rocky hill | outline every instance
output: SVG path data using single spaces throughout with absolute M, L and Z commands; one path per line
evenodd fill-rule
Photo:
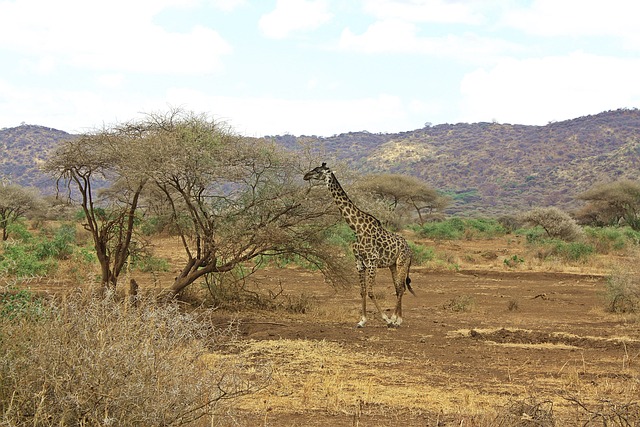
M 63 131 L 41 126 L 23 124 L 17 127 L 0 129 L 0 180 L 5 180 L 19 185 L 39 188 L 43 194 L 49 194 L 54 192 L 55 183 L 52 177 L 42 172 L 40 167 L 47 157 L 49 152 L 61 141 L 75 136 Z
M 623 178 L 637 179 L 640 166 L 640 110 L 621 109 L 541 126 L 531 126 L 491 123 L 475 123 L 443 124 L 395 134 L 376 134 L 365 132 L 355 132 L 326 137 L 284 135 L 268 137 L 295 151 L 304 145 L 321 154 L 330 164 L 341 163 L 360 174 L 385 172 L 409 174 L 419 177 L 435 188 L 451 196 L 454 202 L 447 212 L 468 215 L 496 215 L 526 210 L 534 206 L 555 206 L 570 210 L 582 205 L 575 197 L 595 184 Z M 14 128 L 0 130 L 0 176 L 19 184 L 37 186 L 44 192 L 53 192 L 53 181 L 37 169 L 48 153 L 59 141 L 74 136 L 62 131 L 38 126 L 24 125 Z
M 278 141 L 292 148 L 299 144 L 304 144 L 326 154 L 326 159 L 338 159 L 359 172 L 387 172 L 408 174 L 418 176 L 435 188 L 450 195 L 455 200 L 448 212 L 475 215 L 493 215 L 525 210 L 533 206 L 556 206 L 570 211 L 582 204 L 574 197 L 599 182 L 607 182 L 622 178 L 637 179 L 640 166 L 640 111 L 626 109 L 607 112 L 541 126 L 531 126 L 493 123 L 444 124 L 396 134 L 372 134 L 365 132 L 342 134 L 327 138 L 309 137 L 275 137 Z

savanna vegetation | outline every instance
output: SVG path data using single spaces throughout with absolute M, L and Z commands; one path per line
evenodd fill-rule
M 323 400 L 325 413 L 334 414 L 356 401 L 350 425 L 358 425 L 367 407 L 372 415 L 369 425 L 376 425 L 374 405 L 390 405 L 387 401 L 375 403 L 364 387 L 355 391 L 344 386 L 339 376 L 349 377 L 353 367 L 323 373 L 323 368 L 352 350 L 332 342 L 296 341 L 291 348 L 244 340 L 233 313 L 263 313 L 271 327 L 283 327 L 276 319 L 292 315 L 297 323 L 312 315 L 315 321 L 348 323 L 331 307 L 319 307 L 309 294 L 284 292 L 282 282 L 262 288 L 251 287 L 251 275 L 278 276 L 274 271 L 295 270 L 327 280 L 320 285 L 339 294 L 353 279 L 354 265 L 348 248 L 355 238 L 341 220 L 324 188 L 310 187 L 300 177 L 319 161 L 315 152 L 304 146 L 284 148 L 268 140 L 242 137 L 222 122 L 190 112 L 173 109 L 62 141 L 46 160 L 44 168 L 56 181 L 57 200 L 45 199 L 29 188 L 8 184 L 0 185 L 0 278 L 0 425 L 66 426 L 77 425 L 249 425 L 241 411 L 256 411 L 241 400 L 254 395 L 263 404 L 261 425 L 271 425 L 269 399 L 301 394 L 296 402 L 314 408 L 313 399 Z M 626 180 L 600 185 L 574 195 L 584 203 L 583 210 L 568 212 L 555 207 L 535 207 L 517 214 L 497 217 L 446 216 L 443 212 L 455 199 L 414 177 L 377 172 L 352 181 L 347 189 L 355 201 L 411 242 L 414 266 L 426 273 L 489 270 L 502 273 L 557 272 L 605 277 L 599 309 L 633 324 L 640 319 L 640 281 L 634 272 L 640 243 L 640 183 Z M 549 401 L 533 395 L 476 412 L 472 418 L 443 412 L 435 422 L 428 404 L 422 409 L 433 425 L 460 425 L 470 418 L 475 425 L 560 425 Z M 640 420 L 638 398 L 615 399 L 616 405 L 596 406 L 585 394 L 573 394 L 564 398 L 579 414 L 572 419 L 610 425 L 636 425 Z M 478 312 L 478 301 L 469 294 L 452 295 L 439 309 L 452 317 Z M 284 358 L 301 370 L 318 369 L 301 385 L 276 363 Z M 170 257 L 155 252 L 159 242 L 172 242 Z M 38 292 L 36 284 L 64 284 L 48 294 Z M 637 363 L 635 340 L 622 364 Z M 508 301 L 508 312 L 517 312 L 523 301 L 513 298 Z M 628 373 L 623 387 L 638 381 L 637 373 Z M 472 329 L 465 338 L 480 339 L 482 333 Z M 336 160 L 338 174 L 346 168 Z M 399 419 L 415 416 L 408 410 Z M 304 352 L 307 365 L 297 359 Z

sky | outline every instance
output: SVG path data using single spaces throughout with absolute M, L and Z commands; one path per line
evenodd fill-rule
M 328 136 L 352 131 L 401 132 L 444 123 L 483 122 L 542 125 L 617 108 L 640 108 L 640 2 L 634 0 L 125 0 L 0 0 L 0 128 L 30 124 L 51 127 L 73 133 L 82 133 L 176 108 L 203 114 L 228 123 L 238 133 L 256 137 L 282 134 Z

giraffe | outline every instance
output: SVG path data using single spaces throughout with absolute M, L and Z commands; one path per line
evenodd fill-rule
M 303 179 L 307 181 L 312 180 L 324 181 L 344 219 L 351 229 L 355 232 L 357 240 L 351 247 L 355 256 L 361 291 L 362 305 L 361 319 L 357 324 L 358 329 L 364 327 L 367 321 L 366 305 L 368 296 L 374 303 L 378 313 L 390 328 L 399 327 L 402 322 L 402 297 L 407 288 L 414 296 L 415 294 L 410 285 L 409 270 L 411 262 L 412 252 L 406 240 L 402 237 L 385 229 L 377 218 L 359 209 L 351 200 L 343 189 L 332 171 L 327 167 L 325 162 L 305 174 Z M 397 299 L 394 312 L 390 318 L 382 311 L 373 291 L 377 268 L 390 268 L 396 292 Z

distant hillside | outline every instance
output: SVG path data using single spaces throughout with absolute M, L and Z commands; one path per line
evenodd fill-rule
M 496 215 L 526 210 L 534 206 L 556 206 L 568 210 L 581 206 L 574 196 L 598 183 L 611 181 L 621 178 L 640 179 L 640 110 L 623 109 L 541 126 L 530 126 L 492 123 L 445 124 L 394 134 L 377 134 L 365 132 L 355 132 L 326 137 L 284 135 L 269 137 L 288 148 L 296 151 L 303 145 L 317 152 L 330 164 L 344 164 L 357 174 L 388 172 L 408 174 L 419 177 L 435 188 L 450 195 L 455 201 L 447 212 L 466 215 Z M 53 181 L 37 169 L 58 141 L 75 137 L 65 132 L 39 126 L 23 125 L 18 127 L 0 130 L 0 177 L 6 177 L 19 184 L 36 186 L 46 193 L 53 192 Z
M 60 141 L 75 137 L 66 132 L 46 127 L 31 125 L 22 125 L 14 128 L 0 129 L 0 179 L 6 179 L 15 184 L 39 188 L 44 194 L 54 193 L 54 179 L 40 171 L 40 166 L 45 160 L 48 154 Z
M 364 172 L 388 172 L 415 175 L 439 190 L 451 195 L 455 202 L 448 212 L 475 215 L 493 215 L 525 210 L 533 206 L 556 206 L 569 210 L 582 205 L 574 197 L 596 183 L 612 181 L 620 178 L 639 179 L 640 155 L 640 111 L 624 109 L 541 126 L 530 126 L 492 123 L 456 124 L 444 124 L 396 134 L 347 133 L 327 138 L 310 137 L 276 136 L 276 140 L 292 148 L 301 142 L 326 155 L 327 161 L 334 159 L 346 162 L 351 168 Z

